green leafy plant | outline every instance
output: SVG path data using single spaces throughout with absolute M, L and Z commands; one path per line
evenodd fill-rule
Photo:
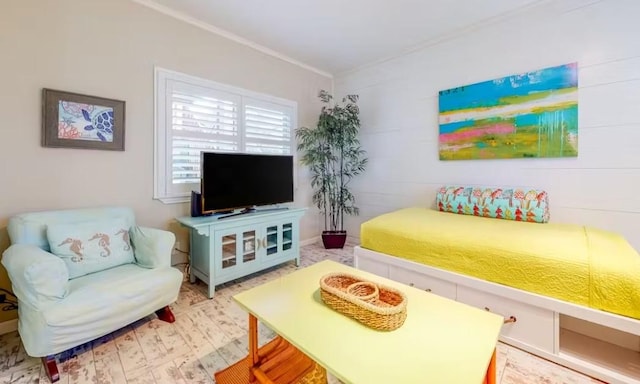
M 296 136 L 298 140 L 298 150 L 301 154 L 301 163 L 309 168 L 312 176 L 311 183 L 313 190 L 312 199 L 325 218 L 325 231 L 344 231 L 344 214 L 357 215 L 359 211 L 355 204 L 355 199 L 348 186 L 352 178 L 363 172 L 367 163 L 366 152 L 361 148 L 358 136 L 360 126 L 358 102 L 358 95 L 348 95 L 343 99 L 341 104 L 332 102 L 333 96 L 323 89 L 318 96 L 325 105 L 322 108 L 316 128 L 302 127 L 296 130 Z

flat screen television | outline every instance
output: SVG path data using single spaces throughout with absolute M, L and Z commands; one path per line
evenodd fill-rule
M 244 208 L 250 209 L 260 206 L 291 202 L 294 200 L 293 172 L 293 156 L 285 155 L 245 154 L 237 153 L 201 152 L 201 188 L 202 214 L 231 211 Z

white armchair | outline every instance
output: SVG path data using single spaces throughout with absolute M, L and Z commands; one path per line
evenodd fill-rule
M 135 226 L 134 214 L 129 208 L 98 208 L 30 213 L 14 216 L 9 221 L 8 230 L 12 245 L 3 253 L 2 263 L 6 268 L 18 301 L 19 332 L 26 351 L 30 356 L 41 357 L 52 382 L 58 380 L 58 373 L 54 357 L 58 353 L 107 334 L 154 312 L 163 320 L 173 323 L 174 317 L 168 305 L 177 299 L 182 279 L 181 272 L 171 266 L 171 253 L 175 239 L 171 232 Z M 52 253 L 50 244 L 51 226 L 76 224 L 83 229 L 91 227 L 91 223 L 102 222 L 116 220 L 129 230 L 119 231 L 125 248 L 130 243 L 133 253 L 133 260 L 115 266 L 109 265 L 103 270 L 99 263 L 110 259 L 103 254 L 86 274 L 78 276 L 63 257 Z M 109 246 L 115 247 L 116 239 L 113 235 L 100 243 L 103 248 Z M 79 254 L 94 243 L 69 248 Z M 84 260 L 80 255 L 81 261 L 91 261 L 85 254 Z

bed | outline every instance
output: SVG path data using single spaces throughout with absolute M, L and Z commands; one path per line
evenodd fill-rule
M 506 319 L 500 339 L 505 342 L 605 381 L 616 383 L 640 383 L 640 260 L 640 256 L 621 235 L 580 225 L 547 223 L 506 220 L 475 216 L 473 208 L 466 210 L 468 214 L 454 214 L 415 206 L 385 214 L 363 223 L 361 227 L 361 245 L 355 248 L 354 257 L 356 267 L 456 300 L 502 314 Z M 464 213 L 465 209 L 456 204 L 442 205 L 442 201 L 449 200 L 444 192 L 435 206 Z M 548 212 L 544 212 L 540 221 L 548 221 Z M 471 203 L 470 197 L 460 196 Z

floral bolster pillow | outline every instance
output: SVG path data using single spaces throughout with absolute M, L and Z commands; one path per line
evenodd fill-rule
M 498 187 L 444 186 L 438 192 L 436 198 L 436 206 L 439 211 L 486 217 L 519 221 L 544 223 L 549 222 L 548 194 L 542 190 L 527 188 L 508 187 L 502 188 Z

